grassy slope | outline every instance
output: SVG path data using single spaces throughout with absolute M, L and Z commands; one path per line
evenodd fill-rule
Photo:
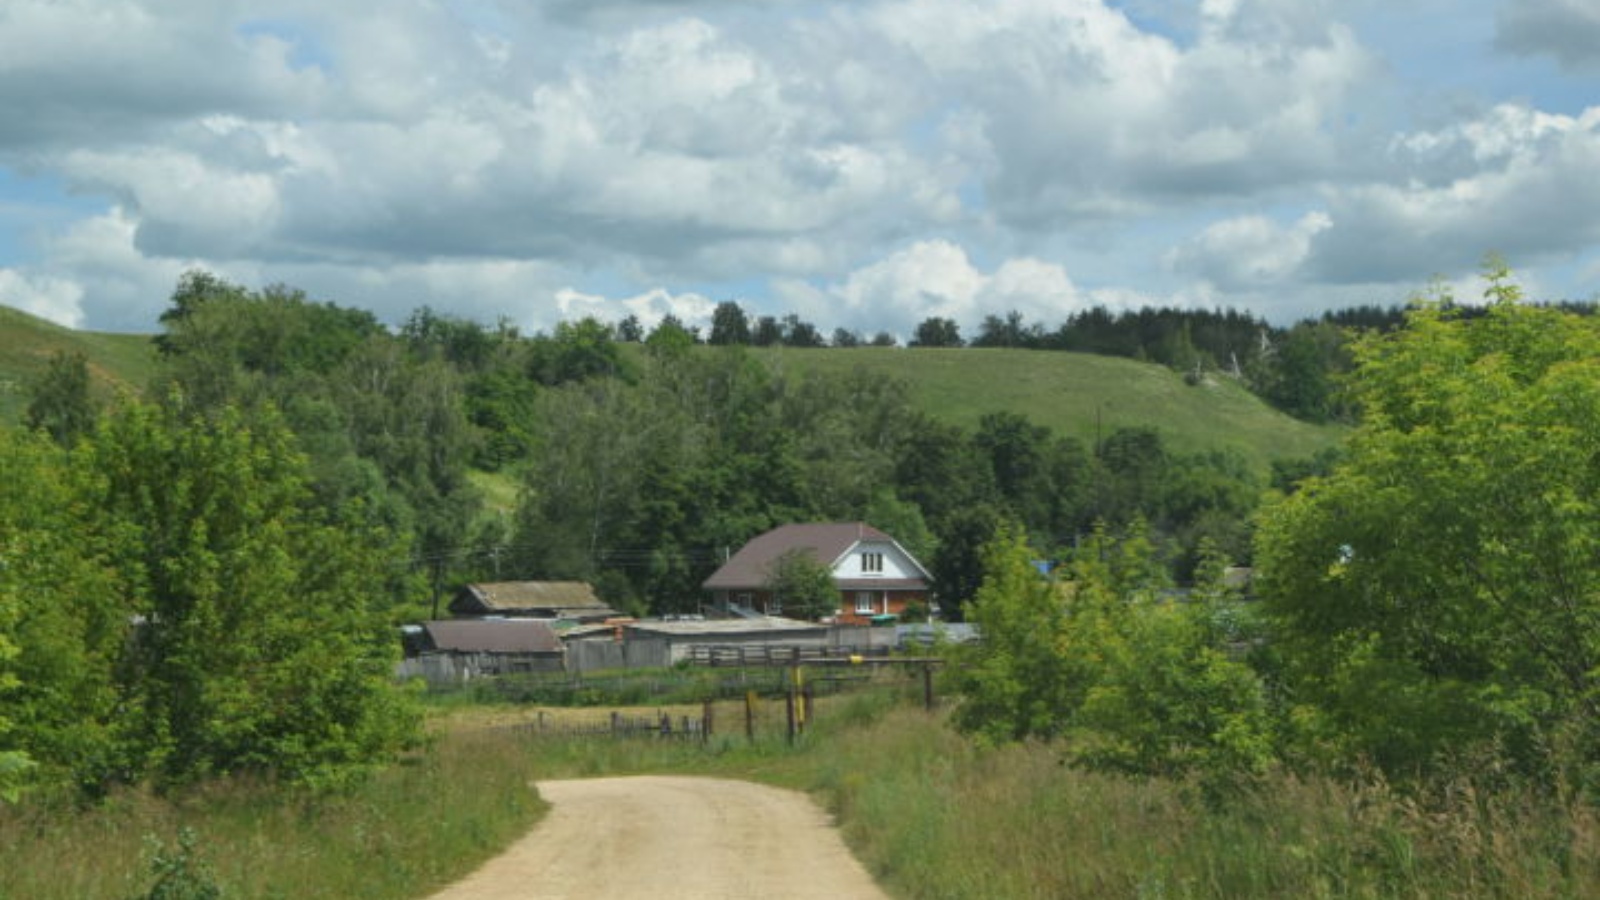
M 101 333 L 68 329 L 8 307 L 0 306 L 0 423 L 16 423 L 26 408 L 29 382 L 45 370 L 55 352 L 80 352 L 87 356 L 94 393 L 102 399 L 108 399 L 120 390 L 139 392 L 148 384 L 155 368 L 155 352 L 149 335 Z
M 1186 451 L 1232 448 L 1260 468 L 1274 459 L 1307 457 L 1339 440 L 1343 429 L 1305 424 L 1272 409 L 1230 378 L 1213 376 L 1200 386 L 1188 386 L 1181 375 L 1163 367 L 1125 359 L 1073 353 L 979 349 L 858 348 L 846 350 L 765 350 L 767 362 L 780 372 L 847 371 L 855 368 L 908 380 L 917 406 L 937 417 L 970 428 L 988 411 L 1016 411 L 1060 434 L 1076 436 L 1088 444 L 1124 426 L 1153 426 L 1160 430 L 1171 449 Z
M 865 371 L 908 381 L 917 406 L 935 417 L 972 429 L 985 413 L 1003 409 L 1018 412 L 1060 434 L 1075 436 L 1089 444 L 1123 426 L 1147 425 L 1158 428 L 1172 449 L 1183 451 L 1231 448 L 1262 469 L 1273 459 L 1305 457 L 1337 441 L 1342 430 L 1305 424 L 1275 411 L 1228 378 L 1216 377 L 1197 387 L 1186 385 L 1180 375 L 1166 368 L 1125 359 L 1070 353 L 979 349 L 856 348 L 844 350 L 798 350 L 777 348 L 755 352 L 775 370 L 785 373 Z M 25 406 L 28 382 L 43 371 L 54 351 L 83 352 L 88 358 L 97 394 L 105 399 L 118 390 L 142 390 L 156 367 L 150 336 L 74 331 L 0 305 L 0 423 L 18 421 Z

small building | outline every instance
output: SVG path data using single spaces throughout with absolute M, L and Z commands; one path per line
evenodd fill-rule
M 423 677 L 431 686 L 456 684 L 482 676 L 555 671 L 565 669 L 565 646 L 548 622 L 528 619 L 457 619 L 426 622 L 408 630 L 406 637 L 407 655 L 399 670 L 401 677 Z
M 782 607 L 768 587 L 775 564 L 783 555 L 797 550 L 807 553 L 830 570 L 841 600 L 836 620 L 843 624 L 881 624 L 898 620 L 912 602 L 928 607 L 932 575 L 904 548 L 888 534 L 860 522 L 796 524 L 781 526 L 753 538 L 702 584 L 711 595 L 711 610 L 722 615 L 758 614 L 781 615 Z
M 523 581 L 467 584 L 452 599 L 448 608 L 454 616 L 466 618 L 494 617 L 561 620 L 580 623 L 601 623 L 621 615 L 598 598 L 589 584 L 575 581 L 559 582 Z
M 636 644 L 659 642 L 666 647 L 666 665 L 672 665 L 692 657 L 695 647 L 738 647 L 752 649 L 827 648 L 830 643 L 831 632 L 827 626 L 779 617 L 761 616 L 750 618 L 695 620 L 642 620 L 622 625 L 625 643 Z

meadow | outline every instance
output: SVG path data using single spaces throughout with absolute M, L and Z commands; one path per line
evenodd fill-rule
M 1374 777 L 1351 782 L 1278 773 L 1220 799 L 1184 782 L 1083 773 L 1063 765 L 1061 746 L 1035 742 L 988 748 L 950 730 L 943 711 L 925 712 L 909 685 L 819 699 L 815 725 L 791 745 L 778 725 L 782 711 L 768 703 L 754 742 L 732 727 L 705 742 L 546 737 L 511 727 L 538 714 L 531 706 L 450 704 L 435 712 L 432 747 L 347 793 L 317 796 L 251 783 L 218 783 L 172 798 L 130 791 L 88 808 L 39 801 L 0 811 L 0 898 L 40 900 L 138 897 L 149 888 L 155 851 L 171 854 L 181 828 L 193 829 L 195 862 L 209 868 L 225 898 L 423 897 L 474 867 L 535 822 L 545 807 L 528 784 L 536 779 L 651 773 L 696 774 L 748 779 L 809 791 L 834 813 L 849 845 L 893 896 L 912 898 L 1212 898 L 1290 897 L 1433 898 L 1562 898 L 1600 895 L 1600 823 L 1591 807 L 1545 791 L 1481 790 L 1466 781 L 1425 797 L 1398 793 Z M 605 714 L 597 710 L 546 710 L 547 715 Z M 718 720 L 739 721 L 731 703 Z

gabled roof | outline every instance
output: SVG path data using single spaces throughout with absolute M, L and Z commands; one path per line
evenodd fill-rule
M 532 620 L 443 620 L 425 622 L 422 626 L 432 649 L 443 652 L 513 654 L 560 654 L 564 646 L 547 622 Z
M 786 553 L 797 549 L 809 552 L 818 562 L 831 569 L 856 545 L 864 541 L 888 543 L 905 552 L 891 536 L 865 523 L 812 523 L 783 525 L 759 535 L 746 544 L 704 582 L 703 586 L 709 590 L 759 589 L 769 582 L 772 565 Z M 890 586 L 879 582 L 878 587 Z
M 567 617 L 604 618 L 618 614 L 595 595 L 589 584 L 582 582 L 546 582 L 525 581 L 467 584 L 450 603 L 451 612 L 459 614 L 523 614 L 547 617 Z

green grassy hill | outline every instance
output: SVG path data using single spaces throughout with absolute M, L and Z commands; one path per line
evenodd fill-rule
M 917 407 L 936 417 L 972 429 L 986 412 L 1009 410 L 1089 444 L 1121 427 L 1143 425 L 1159 428 L 1171 449 L 1182 451 L 1232 448 L 1264 471 L 1272 459 L 1307 457 L 1339 440 L 1343 429 L 1300 422 L 1272 409 L 1230 378 L 1215 376 L 1196 386 L 1187 385 L 1181 375 L 1163 367 L 1125 359 L 1073 353 L 992 349 L 863 348 L 803 350 L 776 348 L 754 351 L 776 371 L 799 375 L 809 371 L 846 372 L 855 369 L 908 381 Z M 18 422 L 27 401 L 27 384 L 43 370 L 54 351 L 85 353 L 97 395 L 106 398 L 118 390 L 142 391 L 155 369 L 155 352 L 149 336 L 75 331 L 0 305 L 0 422 Z
M 68 329 L 11 308 L 0 306 L 0 423 L 19 422 L 27 403 L 29 383 L 45 370 L 55 352 L 82 352 L 88 360 L 92 388 L 98 398 L 107 399 L 120 390 L 140 392 L 148 383 L 155 369 L 155 351 L 149 335 L 102 333 Z
M 1000 349 L 856 348 L 836 350 L 773 349 L 761 352 L 775 370 L 792 372 L 861 370 L 908 380 L 917 406 L 933 416 L 972 428 L 984 414 L 998 410 L 1015 411 L 1059 434 L 1075 436 L 1092 446 L 1097 438 L 1125 426 L 1152 426 L 1159 429 L 1171 450 L 1190 451 L 1231 448 L 1264 470 L 1273 459 L 1308 457 L 1340 440 L 1345 429 L 1300 422 L 1270 407 L 1230 377 L 1214 375 L 1191 387 L 1180 374 L 1164 367 L 1125 359 L 1074 353 Z

